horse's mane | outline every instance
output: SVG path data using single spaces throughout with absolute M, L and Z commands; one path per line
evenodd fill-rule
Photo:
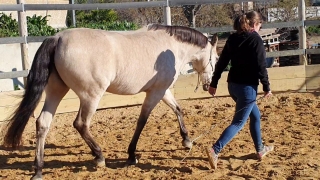
M 176 39 L 177 40 L 181 42 L 185 42 L 198 46 L 204 49 L 208 42 L 208 38 L 200 32 L 194 29 L 188 27 L 180 26 L 168 26 L 157 24 L 152 24 L 148 26 L 148 30 L 155 30 L 153 31 L 160 30 L 165 30 L 170 36 L 174 36 Z

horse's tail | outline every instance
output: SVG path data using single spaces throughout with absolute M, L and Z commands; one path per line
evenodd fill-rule
M 3 145 L 15 148 L 20 147 L 21 143 L 22 134 L 29 119 L 31 115 L 32 115 L 40 100 L 43 92 L 48 81 L 51 69 L 55 68 L 54 61 L 54 55 L 58 39 L 57 37 L 51 37 L 44 40 L 44 41 L 39 48 L 36 53 L 29 73 L 27 77 L 27 82 L 24 94 L 22 100 L 17 108 L 8 120 L 9 122 L 6 130 Z

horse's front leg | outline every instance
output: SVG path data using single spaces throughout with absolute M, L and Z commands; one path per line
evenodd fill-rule
M 188 135 L 188 131 L 185 126 L 183 118 L 182 111 L 180 107 L 173 96 L 170 90 L 168 89 L 167 89 L 164 96 L 162 100 L 173 110 L 177 117 L 179 124 L 180 130 L 180 134 L 183 140 L 182 141 L 182 145 L 190 149 L 192 147 L 192 143 L 189 138 Z
M 163 96 L 164 93 L 162 92 L 156 91 L 158 92 L 150 92 L 146 93 L 146 97 L 142 106 L 139 118 L 137 122 L 136 129 L 128 148 L 128 154 L 129 156 L 127 162 L 128 165 L 134 165 L 138 163 L 138 161 L 135 154 L 137 144 L 141 133 L 146 123 L 151 112 L 156 105 L 160 101 Z
M 177 117 L 179 124 L 180 130 L 180 134 L 183 140 L 182 141 L 182 145 L 187 148 L 191 149 L 192 147 L 192 143 L 189 138 L 188 133 L 188 131 L 185 126 L 182 114 L 182 112 L 179 106 L 177 106 L 176 109 L 173 110 L 175 113 Z

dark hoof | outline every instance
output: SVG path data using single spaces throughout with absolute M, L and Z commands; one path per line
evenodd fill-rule
M 186 139 L 182 141 L 182 145 L 187 148 L 190 149 L 192 148 L 192 142 L 188 139 Z
M 138 161 L 135 157 L 134 159 L 128 159 L 126 163 L 127 166 L 134 165 L 135 165 L 139 162 Z

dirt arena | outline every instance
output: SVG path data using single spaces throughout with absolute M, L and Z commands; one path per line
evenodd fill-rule
M 126 167 L 125 163 L 127 156 L 127 148 L 134 131 L 137 118 L 140 110 L 140 106 L 129 107 L 101 110 L 97 111 L 92 121 L 91 130 L 97 141 L 101 146 L 106 160 L 106 167 L 100 168 L 95 168 L 91 154 L 88 147 L 71 125 L 77 113 L 58 114 L 53 122 L 46 142 L 45 155 L 45 166 L 43 171 L 44 179 L 158 179 L 277 179 L 319 179 L 320 175 L 320 94 L 314 93 L 279 93 L 267 100 L 263 100 L 258 103 L 262 113 L 262 129 L 264 143 L 275 145 L 275 151 L 261 161 L 255 160 L 255 154 L 247 123 L 245 127 L 221 153 L 217 170 L 211 170 L 203 148 L 213 143 L 230 121 L 233 113 L 234 103 L 229 97 L 223 97 L 195 100 L 180 100 L 179 102 L 184 111 L 185 122 L 190 134 L 191 140 L 197 137 L 213 126 L 209 134 L 198 139 L 195 143 L 190 154 L 182 146 L 175 114 L 163 103 L 158 104 L 152 113 L 138 143 L 137 150 L 139 157 L 139 165 Z M 33 173 L 32 167 L 34 158 L 35 140 L 35 121 L 33 117 L 28 124 L 24 136 L 24 147 L 19 151 L 9 152 L 0 146 L 0 179 L 29 179 Z M 187 157 L 184 161 L 180 161 L 185 157 Z

